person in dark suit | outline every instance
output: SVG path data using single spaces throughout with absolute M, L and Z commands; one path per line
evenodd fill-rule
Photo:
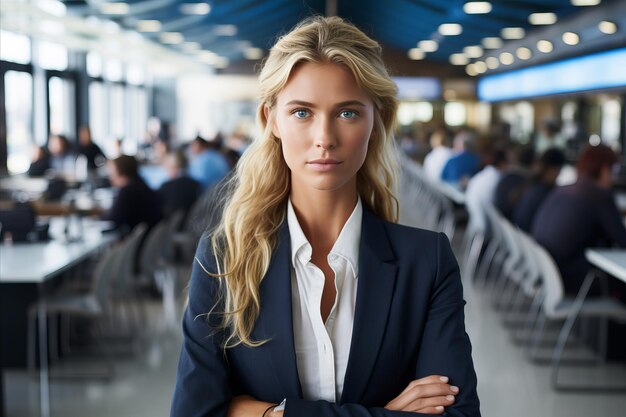
M 163 217 L 167 218 L 178 211 L 182 211 L 187 214 L 202 192 L 202 187 L 200 183 L 186 175 L 187 163 L 186 157 L 182 151 L 177 151 L 167 155 L 164 160 L 164 166 L 170 179 L 159 188 L 158 193 L 161 199 L 163 211 Z
M 521 199 L 514 209 L 513 222 L 519 226 L 525 232 L 530 233 L 533 221 L 536 213 L 541 204 L 556 185 L 556 180 L 565 162 L 565 157 L 562 151 L 556 148 L 552 148 L 545 151 L 537 161 L 534 167 L 531 181 Z
M 396 87 L 383 65 L 380 46 L 354 26 L 337 17 L 311 17 L 298 25 L 272 48 L 260 76 L 261 103 L 257 111 L 263 134 L 243 154 L 233 178 L 234 186 L 216 231 L 200 240 L 191 276 L 188 304 L 183 319 L 183 343 L 170 416 L 254 417 L 399 416 L 412 412 L 480 417 L 470 342 L 464 327 L 464 304 L 458 267 L 446 235 L 397 225 L 398 203 L 392 191 L 396 182 L 393 128 L 397 106 Z
M 124 234 L 130 231 L 140 223 L 145 223 L 150 227 L 161 221 L 161 204 L 158 195 L 146 185 L 139 175 L 138 170 L 138 162 L 133 156 L 123 155 L 108 162 L 109 178 L 112 186 L 117 187 L 118 191 L 111 208 L 102 215 L 103 219 L 113 221 L 118 229 Z
M 537 212 L 532 228 L 532 235 L 553 257 L 561 273 L 565 292 L 572 295 L 576 295 L 587 273 L 591 267 L 585 257 L 585 248 L 616 244 L 626 248 L 626 230 L 612 193 L 612 169 L 618 160 L 617 155 L 607 145 L 588 146 L 582 151 L 577 162 L 577 170 L 578 178 L 575 184 L 557 188 L 548 195 Z
M 496 187 L 494 194 L 493 204 L 505 218 L 512 220 L 515 208 L 526 191 L 532 176 L 532 168 L 535 158 L 535 153 L 533 147 L 528 145 L 515 145 L 509 155 L 510 164 L 508 169 L 503 173 Z
M 32 177 L 40 177 L 44 176 L 51 167 L 50 161 L 50 157 L 48 153 L 46 148 L 42 146 L 35 146 L 34 151 L 33 158 L 28 170 L 27 174 Z
M 82 125 L 79 129 L 77 153 L 83 155 L 87 158 L 87 166 L 89 170 L 94 170 L 105 164 L 107 159 L 100 147 L 96 144 L 93 141 L 90 128 L 86 125 Z

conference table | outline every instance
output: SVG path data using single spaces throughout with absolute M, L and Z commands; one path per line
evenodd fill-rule
M 78 265 L 109 245 L 117 239 L 117 234 L 101 232 L 110 227 L 109 223 L 81 217 L 80 236 L 73 239 L 67 239 L 63 233 L 67 219 L 61 218 L 53 218 L 50 225 L 51 234 L 57 238 L 44 242 L 12 243 L 0 243 L 0 353 L 0 390 L 3 385 L 3 369 L 7 367 L 25 367 L 25 350 L 27 322 L 27 312 L 29 307 L 57 285 L 60 277 L 67 271 Z M 45 310 L 42 304 L 38 311 L 38 324 L 40 371 L 40 395 L 41 415 L 46 417 L 50 416 L 49 393 L 49 378 L 47 358 L 47 323 Z M 4 413 L 4 402 L 0 406 L 0 416 Z

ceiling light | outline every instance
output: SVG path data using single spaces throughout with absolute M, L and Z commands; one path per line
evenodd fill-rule
M 424 40 L 419 42 L 418 41 L 417 47 L 418 45 L 418 48 L 425 52 L 435 52 L 438 48 L 438 44 L 436 41 L 432 40 Z
M 502 29 L 501 33 L 501 37 L 505 39 L 511 39 L 509 40 L 517 39 L 521 39 L 525 36 L 525 32 L 523 28 L 519 27 L 510 27 Z
M 514 61 L 514 55 L 509 52 L 504 52 L 499 55 L 500 62 L 504 65 L 511 65 Z
M 601 3 L 601 0 L 571 0 L 571 4 L 575 6 L 593 6 L 597 5 Z
M 476 61 L 474 64 L 474 68 L 478 74 L 481 74 L 487 71 L 487 67 L 484 61 Z
M 557 17 L 555 13 L 550 12 L 546 13 L 533 13 L 529 15 L 528 19 L 530 24 L 537 25 L 550 25 L 556 23 Z
M 439 33 L 444 36 L 456 36 L 461 34 L 462 32 L 462 27 L 460 24 L 454 23 L 444 23 L 446 24 L 441 24 L 438 28 Z
M 264 52 L 262 48 L 251 47 L 244 50 L 244 55 L 246 59 L 252 60 L 256 60 L 260 59 L 264 56 Z
M 179 9 L 182 14 L 193 15 L 205 15 L 209 13 L 211 9 L 209 3 L 184 3 L 180 5 Z
M 484 1 L 473 1 L 464 4 L 463 9 L 465 13 L 470 14 L 485 14 L 491 12 L 492 8 L 491 3 Z
M 516 54 L 519 59 L 523 60 L 527 60 L 531 58 L 532 56 L 532 52 L 529 48 L 525 47 L 521 47 L 516 50 Z
M 129 6 L 127 3 L 119 2 L 112 2 L 108 3 L 107 2 L 100 4 L 99 8 L 101 13 L 106 14 L 117 15 L 121 15 L 129 13 Z
M 468 46 L 463 49 L 464 54 L 468 56 L 466 57 L 473 58 L 478 58 L 482 56 L 484 52 L 482 47 L 478 46 L 479 45 L 475 45 L 473 46 Z
M 216 25 L 213 30 L 213 33 L 217 36 L 235 36 L 237 33 L 237 27 L 234 25 L 230 24 L 227 24 L 223 25 Z
M 184 51 L 187 52 L 194 52 L 200 49 L 201 48 L 201 44 L 197 42 L 184 42 L 182 45 Z
M 614 22 L 608 21 L 601 21 L 598 26 L 599 29 L 602 33 L 607 34 L 613 34 L 617 32 L 617 26 Z
M 497 49 L 501 48 L 503 44 L 502 40 L 498 37 L 486 37 L 482 39 L 482 44 L 484 48 L 489 49 Z
M 466 54 L 460 53 L 454 53 L 456 54 L 451 54 L 449 58 L 450 63 L 454 65 L 466 65 L 469 63 L 469 59 Z
M 470 64 L 466 66 L 466 73 L 472 77 L 478 75 L 477 70 L 476 72 L 474 65 L 472 64 Z
M 573 32 L 566 32 L 562 35 L 562 39 L 565 44 L 570 45 L 577 45 L 580 41 L 580 39 L 579 35 Z
M 553 43 L 547 40 L 541 40 L 537 42 L 537 50 L 543 53 L 549 53 L 553 51 Z
M 495 69 L 499 67 L 500 63 L 498 59 L 498 58 L 492 56 L 487 58 L 486 58 L 485 62 L 488 68 L 491 69 Z
M 184 38 L 182 34 L 178 32 L 165 32 L 160 35 L 160 39 L 162 43 L 174 45 L 179 44 L 183 42 Z
M 139 32 L 158 32 L 161 28 L 161 22 L 157 20 L 140 20 L 139 22 L 138 20 L 136 27 Z
M 218 55 L 213 52 L 209 50 L 202 50 L 197 53 L 197 57 L 204 62 L 210 64 L 214 64 L 218 58 Z
M 425 55 L 424 51 L 419 48 L 413 48 L 409 49 L 408 54 L 409 58 L 413 60 L 420 60 L 424 59 Z

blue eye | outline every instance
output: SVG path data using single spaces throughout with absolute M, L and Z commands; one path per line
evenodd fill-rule
M 343 110 L 342 112 L 341 110 L 340 117 L 341 117 L 345 119 L 352 119 L 356 117 L 357 116 L 357 112 L 350 110 Z
M 306 118 L 309 114 L 310 113 L 306 110 L 301 109 L 293 112 L 293 113 L 296 117 L 297 118 L 302 119 Z

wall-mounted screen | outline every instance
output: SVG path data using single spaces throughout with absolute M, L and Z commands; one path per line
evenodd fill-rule
M 478 82 L 478 96 L 480 101 L 501 101 L 565 93 L 569 93 L 619 87 L 626 87 L 626 48 L 614 50 L 565 60 L 483 77 Z

